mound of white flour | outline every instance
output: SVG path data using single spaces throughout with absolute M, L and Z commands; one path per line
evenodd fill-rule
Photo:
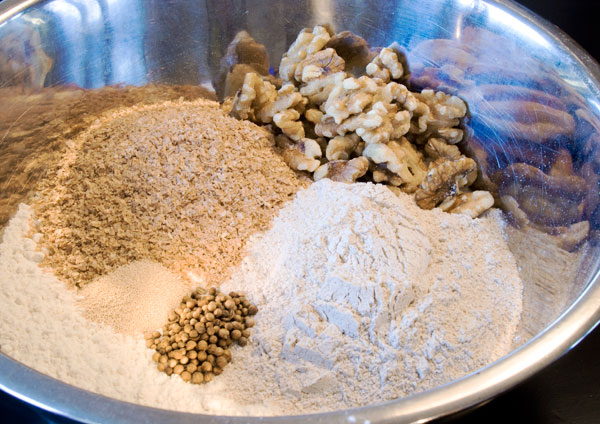
M 233 361 L 211 384 L 196 386 L 157 371 L 142 340 L 123 337 L 85 319 L 76 304 L 75 295 L 53 276 L 43 272 L 37 264 L 41 259 L 34 240 L 26 237 L 31 210 L 23 204 L 5 231 L 0 249 L 0 350 L 37 370 L 92 391 L 136 403 L 186 411 L 225 414 L 272 415 L 323 411 L 378 402 L 426 389 L 453 380 L 490 363 L 509 351 L 521 309 L 521 284 L 514 260 L 504 242 L 502 221 L 499 211 L 478 219 L 419 209 L 408 195 L 397 197 L 384 186 L 368 184 L 347 185 L 323 179 L 298 194 L 280 213 L 271 230 L 249 242 L 247 258 L 221 289 L 243 291 L 260 309 L 247 347 L 233 349 Z
M 258 305 L 257 326 L 252 332 L 253 350 L 244 349 L 237 358 L 245 367 L 238 372 L 239 385 L 260 399 L 286 400 L 288 407 L 304 412 L 361 405 L 398 397 L 446 383 L 488 364 L 509 352 L 520 316 L 522 285 L 515 262 L 505 243 L 501 213 L 495 210 L 482 219 L 419 209 L 408 194 L 398 197 L 383 185 L 338 183 L 323 179 L 298 193 L 293 203 L 281 210 L 270 231 L 254 240 L 238 273 L 222 287 L 224 291 L 245 287 L 248 296 Z

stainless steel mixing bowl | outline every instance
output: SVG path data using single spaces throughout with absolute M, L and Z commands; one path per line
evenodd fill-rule
M 374 47 L 397 41 L 407 54 L 413 87 L 431 86 L 465 97 L 471 111 L 465 125 L 469 140 L 462 146 L 479 159 L 481 176 L 479 184 L 492 190 L 520 228 L 509 230 L 509 242 L 519 263 L 525 287 L 523 319 L 514 352 L 487 367 L 450 384 L 405 398 L 351 410 L 306 416 L 261 419 L 202 416 L 143 407 L 90 393 L 47 377 L 0 353 L 0 388 L 39 407 L 86 422 L 340 422 L 422 422 L 476 405 L 523 381 L 568 351 L 596 325 L 600 317 L 600 291 L 597 237 L 600 221 L 598 202 L 600 87 L 600 70 L 597 64 L 560 30 L 509 1 L 446 0 L 396 1 L 323 0 L 257 1 L 72 0 L 28 1 L 5 0 L 0 7 L 0 226 L 5 224 L 18 203 L 31 194 L 62 140 L 85 127 L 86 114 L 115 106 L 202 94 L 194 86 L 216 84 L 225 48 L 239 30 L 245 29 L 266 48 L 274 65 L 302 27 L 323 23 L 361 35 Z M 539 241 L 531 226 L 555 233 L 574 252 L 568 253 Z M 575 249 L 583 229 L 590 229 L 582 247 Z M 129 87 L 160 83 L 150 92 Z M 102 105 L 98 106 L 97 88 L 105 87 Z M 509 199 L 515 200 L 521 209 L 511 209 Z

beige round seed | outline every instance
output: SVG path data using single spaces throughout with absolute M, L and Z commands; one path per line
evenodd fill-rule
M 246 337 L 242 337 L 238 340 L 238 344 L 241 346 L 246 346 L 248 342 L 248 339 Z
M 200 369 L 204 372 L 207 373 L 207 372 L 211 372 L 213 368 L 212 364 L 208 361 L 204 361 L 201 365 Z
M 197 360 L 200 362 L 202 362 L 206 360 L 207 358 L 207 353 L 205 351 L 201 351 L 197 353 Z
M 197 364 L 191 363 L 185 367 L 187 372 L 193 373 L 198 369 Z
M 188 351 L 186 355 L 189 359 L 196 359 L 198 355 L 198 352 L 195 350 L 190 350 L 192 351 Z
M 195 372 L 192 374 L 192 378 L 191 382 L 194 384 L 200 384 L 204 382 L 204 375 L 200 372 Z
M 204 382 L 208 383 L 209 382 L 213 380 L 214 376 L 214 374 L 210 372 L 208 372 L 204 374 Z
M 152 360 L 155 362 L 159 362 L 160 358 L 161 358 L 161 354 L 159 352 L 155 352 L 152 356 Z
M 240 330 L 236 329 L 231 332 L 231 339 L 235 340 L 239 340 L 242 336 L 242 332 Z
M 173 369 L 173 371 L 174 373 L 179 375 L 180 374 L 184 371 L 184 366 L 180 364 L 177 364 Z
M 219 337 L 221 337 L 223 339 L 229 338 L 230 333 L 229 332 L 227 329 L 223 328 L 221 328 L 218 333 Z
M 254 305 L 250 305 L 248 308 L 248 313 L 249 315 L 253 315 L 257 314 L 258 310 L 258 308 Z
M 197 343 L 195 341 L 191 341 L 191 340 L 187 342 L 185 347 L 188 351 L 194 349 L 196 347 Z
M 165 364 L 161 363 L 159 363 L 157 364 L 157 368 L 160 372 L 164 372 L 166 367 L 165 368 Z
M 226 357 L 224 355 L 216 358 L 215 363 L 219 368 L 223 368 L 227 365 L 228 361 Z
M 196 350 L 201 351 L 206 351 L 208 347 L 208 343 L 204 340 L 200 340 L 196 345 Z
M 167 366 L 164 371 L 168 376 L 172 375 L 173 371 L 173 368 Z
M 212 344 L 213 344 L 217 343 L 218 339 L 219 338 L 215 335 L 213 335 L 209 337 L 208 342 Z
M 179 361 L 181 364 L 186 365 L 189 361 L 190 358 L 186 357 L 188 356 L 183 356 Z
M 255 325 L 255 321 L 254 319 L 250 317 L 246 317 L 245 320 L 245 324 L 247 328 L 251 328 Z
M 189 382 L 191 379 L 191 373 L 187 371 L 183 371 L 180 376 L 184 382 Z
M 173 368 L 177 365 L 177 360 L 176 360 L 172 358 L 170 359 L 169 359 L 167 363 L 168 365 L 168 367 Z

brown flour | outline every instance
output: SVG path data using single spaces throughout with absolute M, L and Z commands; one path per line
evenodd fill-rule
M 190 278 L 215 284 L 227 277 L 229 268 L 240 261 L 242 248 L 250 235 L 267 228 L 280 207 L 307 183 L 301 181 L 275 151 L 273 139 L 267 130 L 226 116 L 215 102 L 204 100 L 182 101 L 120 109 L 109 113 L 72 141 L 54 177 L 44 182 L 34 204 L 43 236 L 40 244 L 48 250 L 44 264 L 53 268 L 57 275 L 72 284 L 80 286 L 122 265 L 144 259 L 155 261 L 183 273 L 193 272 Z

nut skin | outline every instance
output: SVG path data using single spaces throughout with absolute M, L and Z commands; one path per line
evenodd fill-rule
M 367 65 L 377 54 L 376 49 L 371 49 L 366 41 L 361 37 L 348 31 L 343 31 L 334 35 L 325 46 L 327 48 L 333 48 L 336 52 L 345 62 L 346 71 L 356 76 L 360 76 L 364 71 Z
M 257 42 L 245 31 L 239 31 L 228 46 L 226 51 L 220 62 L 219 72 L 213 82 L 216 92 L 219 98 L 223 98 L 234 95 L 241 85 L 244 77 L 247 72 L 254 72 L 264 75 L 268 75 L 269 65 L 269 58 L 265 46 Z

